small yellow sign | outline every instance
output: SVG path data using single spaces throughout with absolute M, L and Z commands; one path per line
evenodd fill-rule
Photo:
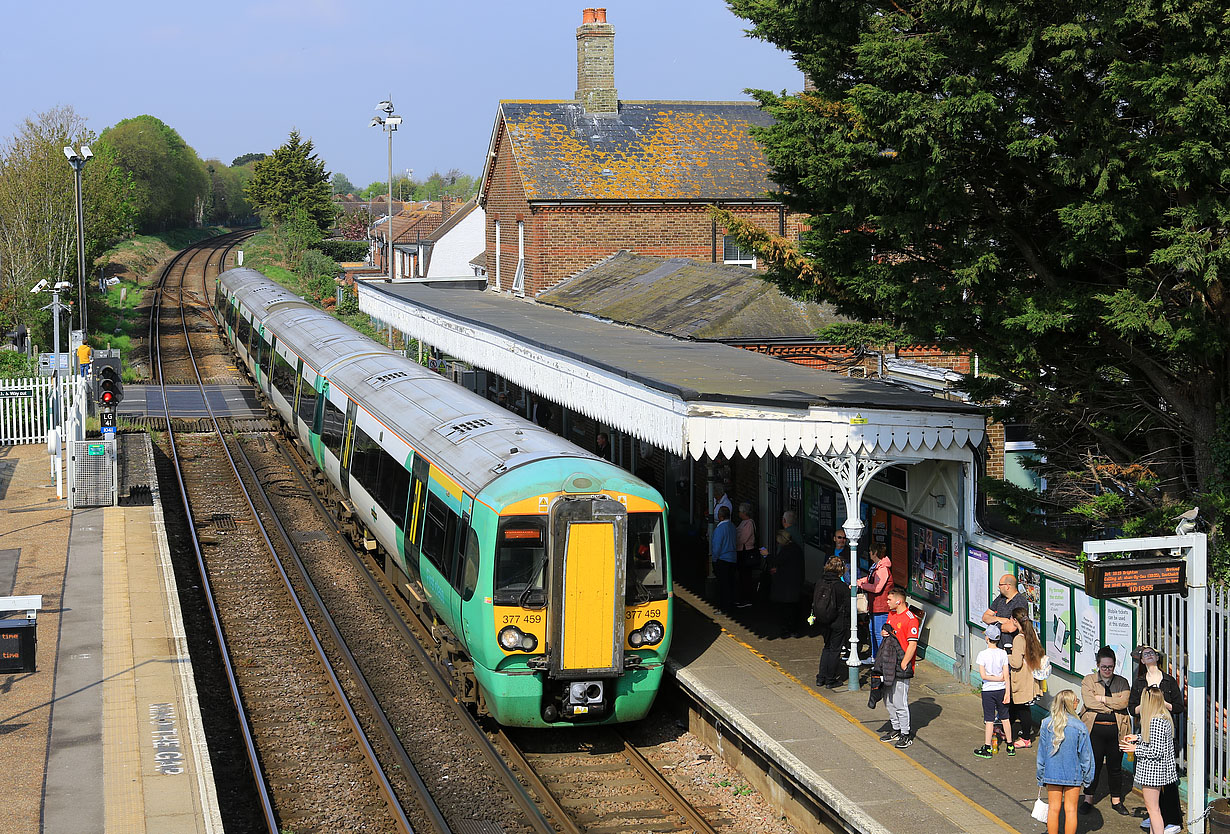
M 860 414 L 855 416 L 850 419 L 850 425 L 863 425 L 868 423 L 870 421 Z

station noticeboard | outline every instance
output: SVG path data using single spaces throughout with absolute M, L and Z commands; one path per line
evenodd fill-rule
M 1110 597 L 1143 596 L 1178 593 L 1185 596 L 1187 592 L 1186 561 L 1182 559 L 1117 559 L 1086 562 L 1084 567 L 1085 591 L 1089 596 L 1100 599 Z
M 35 652 L 37 640 L 36 622 L 32 620 L 20 619 L 0 620 L 0 673 L 29 672 L 36 672 L 36 657 Z

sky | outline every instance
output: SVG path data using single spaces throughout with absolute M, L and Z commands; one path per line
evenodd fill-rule
M 175 129 L 202 158 L 229 162 L 247 152 L 268 152 L 285 142 L 292 128 L 311 140 L 329 172 L 342 172 L 359 188 L 388 176 L 388 137 L 370 124 L 377 103 L 389 97 L 405 120 L 393 140 L 394 177 L 412 168 L 416 179 L 455 168 L 479 177 L 500 99 L 572 99 L 576 86 L 576 32 L 586 3 L 555 0 L 479 0 L 371 2 L 364 0 L 214 0 L 211 4 L 122 0 L 113 3 L 63 1 L 9 3 L 0 66 L 7 81 L 0 102 L 0 141 L 15 136 L 24 120 L 57 106 L 71 105 L 95 132 L 137 115 L 151 114 Z M 615 83 L 621 100 L 746 100 L 745 88 L 796 91 L 803 79 L 786 54 L 745 34 L 750 24 L 732 14 L 723 0 L 606 0 L 607 19 L 615 28 Z

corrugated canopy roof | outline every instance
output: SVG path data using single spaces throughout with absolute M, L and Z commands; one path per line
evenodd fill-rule
M 813 339 L 818 329 L 836 321 L 844 321 L 830 305 L 807 302 L 789 298 L 757 272 L 746 267 L 637 255 L 625 250 L 585 270 L 536 297 L 537 301 L 683 338 L 714 340 L 770 338 Z
M 618 114 L 591 114 L 575 101 L 504 101 L 499 105 L 528 201 L 577 200 L 655 200 L 676 199 L 725 200 L 767 199 L 774 186 L 762 149 L 749 135 L 748 126 L 772 124 L 772 118 L 752 102 L 619 102 Z

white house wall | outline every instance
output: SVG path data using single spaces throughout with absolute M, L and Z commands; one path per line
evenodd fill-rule
M 470 261 L 486 248 L 485 213 L 482 208 L 477 207 L 433 244 L 430 262 L 426 278 L 431 279 L 466 277 L 473 278 L 474 271 Z

